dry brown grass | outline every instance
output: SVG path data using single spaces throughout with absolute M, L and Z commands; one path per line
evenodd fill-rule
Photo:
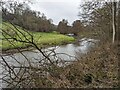
M 109 43 L 106 43 L 102 45 L 101 46 L 96 48 L 92 51 L 90 52 L 80 60 L 66 67 L 68 69 L 70 69 L 68 74 L 66 76 L 69 81 L 71 85 L 71 87 L 80 87 L 85 88 L 90 87 L 88 88 L 93 87 L 97 88 L 95 87 L 106 88 L 110 88 L 117 87 L 118 85 L 118 49 L 117 45 L 113 45 Z
M 67 88 L 114 88 L 118 87 L 118 54 L 118 48 L 116 44 L 115 45 L 111 44 L 109 42 L 102 45 L 101 45 L 90 52 L 78 61 L 73 63 L 72 63 L 64 68 L 56 67 L 51 68 L 53 72 L 47 75 L 46 81 L 50 82 L 45 84 L 48 85 L 45 87 L 60 88 L 62 87 Z M 57 76 L 56 74 L 57 72 Z M 79 57 L 79 54 L 78 55 Z
M 61 87 L 68 88 L 106 88 L 111 88 L 118 87 L 118 60 L 119 52 L 117 44 L 110 44 L 109 42 L 102 44 L 100 44 L 100 46 L 89 52 L 77 61 L 70 64 L 65 67 L 61 67 L 52 65 L 48 65 L 45 67 L 37 67 L 37 64 L 36 67 L 29 67 L 32 68 L 27 70 L 24 75 L 23 74 L 23 72 L 21 72 L 23 76 L 21 77 L 21 79 L 17 86 L 24 87 L 47 88 L 63 88 Z M 20 74 L 17 76 L 20 77 Z M 21 70 L 23 71 L 25 70 Z M 78 55 L 79 57 L 79 54 Z

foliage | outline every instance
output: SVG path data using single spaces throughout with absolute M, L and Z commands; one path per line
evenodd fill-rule
M 0 36 L 3 40 L 3 42 L 1 46 L 3 46 L 3 49 L 12 48 L 25 47 L 30 45 L 36 48 L 43 56 L 43 59 L 41 56 L 39 60 L 38 59 L 34 65 L 31 61 L 32 60 L 27 59 L 27 65 L 26 65 L 22 63 L 22 64 L 17 60 L 14 57 L 15 62 L 19 63 L 20 66 L 18 67 L 13 66 L 9 66 L 8 62 L 6 62 L 4 57 L 2 55 L 1 57 L 3 61 L 4 62 L 1 62 L 4 68 L 8 74 L 5 73 L 3 78 L 3 80 L 9 84 L 8 87 L 20 87 L 29 88 L 34 87 L 41 88 L 39 87 L 46 88 L 78 88 L 118 88 L 119 85 L 118 80 L 119 82 L 118 69 L 119 69 L 118 62 L 118 55 L 120 55 L 118 46 L 120 46 L 117 41 L 115 44 L 111 44 L 108 39 L 111 37 L 111 16 L 111 12 L 109 12 L 111 9 L 111 4 L 109 3 L 104 3 L 100 4 L 96 2 L 93 2 L 85 4 L 84 10 L 91 11 L 88 13 L 91 17 L 87 18 L 88 21 L 86 25 L 86 32 L 82 32 L 82 34 L 86 36 L 86 35 L 90 34 L 92 35 L 99 34 L 99 38 L 101 41 L 97 47 L 84 55 L 80 58 L 80 53 L 77 53 L 76 58 L 77 58 L 76 62 L 70 63 L 69 65 L 59 58 L 56 57 L 57 53 L 55 53 L 54 49 L 49 50 L 47 51 L 42 51 L 41 47 L 40 49 L 39 47 L 43 45 L 59 44 L 63 42 L 65 43 L 71 41 L 75 40 L 74 39 L 70 37 L 62 35 L 54 31 L 52 33 L 48 33 L 33 32 L 25 30 L 22 30 L 23 28 L 16 26 L 15 27 L 8 23 L 3 22 L 2 32 L 3 34 L 4 35 Z M 71 30 L 71 26 L 67 25 L 68 21 L 64 20 L 59 23 L 58 27 L 58 31 L 59 31 L 64 34 L 68 33 L 68 30 Z M 28 21 L 33 24 L 31 24 L 32 25 L 36 27 L 38 25 L 35 25 L 34 20 L 36 21 L 35 16 L 36 16 L 34 12 L 30 12 L 26 9 L 28 11 L 26 15 L 30 14 L 28 18 Z M 76 20 L 73 25 L 74 29 L 78 34 L 78 28 L 82 28 L 79 26 L 80 22 Z M 41 29 L 44 32 L 48 29 L 48 24 L 50 23 L 42 22 L 43 28 Z M 30 24 L 26 24 L 25 27 L 32 30 L 32 26 L 30 26 Z M 42 19 L 46 21 L 46 18 L 43 14 Z M 20 52 L 26 59 L 28 57 L 24 55 Z M 15 14 L 17 13 L 15 7 L 14 10 Z M 62 67 L 58 65 L 62 63 L 63 67 Z M 14 17 L 10 14 L 9 12 L 9 16 Z M 95 33 L 91 32 L 92 30 L 96 32 Z M 88 33 L 87 30 L 91 29 Z M 4 78 L 7 77 L 6 81 Z M 20 68 L 21 69 L 16 69 L 16 68 Z M 119 23 L 119 19 L 118 17 L 118 21 Z M 36 30 L 37 30 L 38 26 L 36 29 L 34 28 Z M 47 52 L 50 51 L 49 53 Z
M 84 30 L 83 26 L 80 20 L 77 20 L 73 22 L 73 25 L 71 30 L 73 30 L 71 32 L 75 34 L 76 35 L 77 35 Z
M 62 33 L 60 34 L 65 34 L 69 33 L 68 27 L 67 23 L 68 25 L 68 21 L 64 19 L 61 21 L 60 21 L 57 27 L 58 32 Z
M 120 20 L 116 21 L 119 17 L 119 4 L 118 7 L 117 8 L 117 3 L 118 5 L 120 2 L 118 1 L 119 2 L 114 2 L 114 5 L 112 5 L 112 2 L 107 2 L 99 1 L 101 2 L 96 1 L 92 2 L 89 1 L 89 2 L 82 3 L 84 4 L 80 6 L 80 9 L 83 11 L 79 12 L 79 15 L 82 20 L 82 21 L 87 28 L 85 28 L 94 32 L 98 32 L 97 33 L 101 40 L 109 40 L 113 41 L 111 39 L 115 37 L 115 39 L 117 39 L 119 35 L 117 34 L 119 34 L 119 30 L 115 30 L 116 28 L 116 24 L 118 28 L 119 27 L 119 23 L 118 21 Z M 113 7 L 115 11 L 113 13 Z M 113 31 L 113 27 L 115 27 L 115 28 Z M 115 22 L 114 24 L 113 26 L 113 22 Z M 114 16 L 114 20 L 113 18 Z
M 14 24 L 23 27 L 21 28 L 25 28 L 25 29 L 30 31 L 45 32 L 51 32 L 56 30 L 62 34 L 66 34 L 73 33 L 76 35 L 81 31 L 83 30 L 83 26 L 81 22 L 80 21 L 78 25 L 77 23 L 77 27 L 76 24 L 74 27 L 74 23 L 79 21 L 81 20 L 77 20 L 73 22 L 73 26 L 69 26 L 68 23 L 68 21 L 64 19 L 63 20 L 59 22 L 58 26 L 56 26 L 52 23 L 52 19 L 47 19 L 47 17 L 42 13 L 35 11 L 31 10 L 28 5 L 24 3 L 10 2 L 9 3 L 5 4 L 7 3 L 4 3 L 2 8 L 3 16 L 3 20 L 6 21 L 12 22 Z
M 112 8 L 111 3 L 109 2 L 99 2 L 95 1 L 97 2 L 87 2 L 82 5 L 81 6 L 81 7 L 83 11 L 82 13 L 81 11 L 79 15 L 85 20 L 81 21 L 85 23 L 84 24 L 89 28 L 86 29 L 90 30 L 91 28 L 91 31 L 99 33 L 98 34 L 99 37 L 100 35 L 100 39 L 105 39 L 103 40 L 111 39 L 112 37 L 112 10 L 111 12 Z
M 35 11 L 31 10 L 28 5 L 24 3 L 10 2 L 8 3 L 3 3 L 2 11 L 3 13 L 2 17 L 4 21 L 9 21 L 16 25 L 20 26 L 28 30 L 33 31 L 46 32 L 50 32 L 56 29 L 55 28 L 54 24 L 52 24 L 52 20 L 51 19 L 47 19 L 45 15 L 42 13 Z
M 60 32 L 62 34 L 68 34 L 73 33 L 71 34 L 77 35 L 83 31 L 84 31 L 84 27 L 80 20 L 75 20 L 72 25 L 73 26 L 69 26 L 68 23 L 68 21 L 64 19 L 61 21 L 60 21 L 57 28 L 58 32 Z

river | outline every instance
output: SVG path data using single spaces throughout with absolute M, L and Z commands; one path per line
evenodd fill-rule
M 95 46 L 95 42 L 99 41 L 98 40 L 83 38 L 78 41 L 78 42 L 65 45 L 58 46 L 54 47 L 50 47 L 42 50 L 44 51 L 48 51 L 49 54 L 50 52 L 50 51 L 54 49 L 55 53 L 57 53 L 57 58 L 60 58 L 61 60 L 68 61 L 75 61 L 76 59 L 76 53 L 80 53 L 78 54 L 81 55 L 87 53 L 89 51 L 90 51 L 91 48 Z M 18 61 L 23 64 L 24 64 L 28 63 L 26 59 L 26 58 L 32 62 L 34 63 L 35 62 L 42 59 L 43 58 L 41 54 L 40 54 L 38 50 L 34 50 L 30 51 L 26 51 L 22 52 L 22 55 L 21 53 L 17 53 L 10 55 L 5 55 L 3 56 L 4 58 L 7 62 L 8 63 L 13 66 L 17 66 L 20 64 L 16 61 Z M 3 68 L 2 70 L 2 66 L 1 65 L 0 72 L 1 76 L 0 77 L 2 77 L 2 73 L 1 75 Z M 1 61 L 2 63 L 2 58 Z

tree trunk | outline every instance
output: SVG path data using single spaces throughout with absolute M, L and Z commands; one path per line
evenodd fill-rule
M 115 0 L 113 0 L 112 5 L 112 21 L 113 19 L 112 23 L 113 31 L 112 43 L 114 43 L 115 39 L 116 31 L 116 3 L 118 3 L 113 1 Z
M 120 40 L 120 0 L 118 3 L 118 16 L 117 21 L 118 19 L 117 26 L 117 32 L 118 30 L 117 34 L 118 43 Z

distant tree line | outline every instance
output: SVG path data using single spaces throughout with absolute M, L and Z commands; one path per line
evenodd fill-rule
M 44 32 L 49 32 L 56 31 L 61 33 L 62 34 L 67 34 L 72 33 L 76 35 L 78 35 L 79 32 L 83 30 L 83 26 L 80 20 L 77 20 L 73 22 L 72 26 L 68 25 L 68 21 L 64 19 L 61 21 L 60 21 L 58 25 L 55 25 L 51 22 L 53 22 L 52 19 L 47 19 L 47 18 L 43 13 L 31 10 L 29 6 L 27 5 L 29 4 L 23 3 L 13 2 L 7 3 L 7 4 L 3 2 L 2 13 L 3 11 L 2 17 L 4 21 L 9 21 L 16 25 L 21 26 L 21 27 L 31 31 Z
M 73 22 L 72 26 L 68 25 L 68 21 L 64 19 L 61 21 L 60 21 L 57 28 L 58 32 L 62 33 L 63 34 L 68 34 L 73 33 L 71 34 L 77 35 L 84 30 L 84 27 L 80 20 L 77 20 Z
M 3 4 L 4 8 L 3 6 L 2 11 L 3 12 L 2 17 L 4 21 L 9 21 L 16 25 L 20 26 L 28 30 L 33 31 L 46 32 L 50 32 L 54 30 L 55 28 L 54 24 L 52 24 L 52 19 L 47 19 L 45 15 L 42 13 L 36 11 L 30 10 L 29 6 L 27 4 L 23 3 L 12 2 L 8 4 L 7 2 L 7 5 Z

